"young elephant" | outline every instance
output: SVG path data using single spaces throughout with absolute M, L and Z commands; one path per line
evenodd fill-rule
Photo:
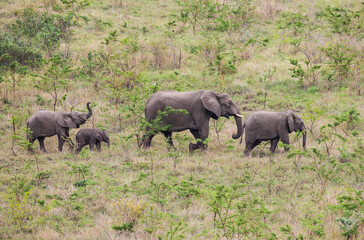
M 110 145 L 110 141 L 108 136 L 105 131 L 104 131 L 97 129 L 89 129 L 83 128 L 85 129 L 82 129 L 77 133 L 76 138 L 77 146 L 76 153 L 79 153 L 84 146 L 89 145 L 91 151 L 93 151 L 94 147 L 95 144 L 97 149 L 100 153 L 101 149 L 101 143 L 102 141 L 106 143 L 107 143 L 108 148 Z
M 245 156 L 249 156 L 252 149 L 258 145 L 263 141 L 271 140 L 271 146 L 270 151 L 274 153 L 280 139 L 284 144 L 289 144 L 289 136 L 288 134 L 294 131 L 303 131 L 303 147 L 306 148 L 306 128 L 302 119 L 292 111 L 288 110 L 287 112 L 274 112 L 260 111 L 254 112 L 247 117 L 243 125 L 243 132 L 245 130 L 245 136 L 246 148 L 244 152 Z M 287 147 L 285 147 L 285 151 L 289 151 Z

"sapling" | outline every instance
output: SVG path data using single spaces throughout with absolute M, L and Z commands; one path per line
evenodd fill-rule
M 269 91 L 271 87 L 272 81 L 275 71 L 276 73 L 276 68 L 275 66 L 273 70 L 269 70 L 266 72 L 260 77 L 259 76 L 259 80 L 263 85 L 264 96 L 263 103 L 263 109 L 267 108 L 266 107 L 266 102 Z
M 71 66 L 68 60 L 64 59 L 58 54 L 50 58 L 47 62 L 47 66 L 45 74 L 34 74 L 39 80 L 35 82 L 35 87 L 39 89 L 48 93 L 53 99 L 53 110 L 56 111 L 56 107 L 60 99 L 59 93 L 61 89 L 66 87 L 69 82 L 68 78 L 67 80 L 68 74 L 72 72 Z

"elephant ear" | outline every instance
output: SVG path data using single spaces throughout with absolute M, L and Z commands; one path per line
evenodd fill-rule
M 108 137 L 107 133 L 104 131 L 101 132 L 102 134 L 103 139 L 107 139 Z
M 289 110 L 287 112 L 288 116 L 287 117 L 287 121 L 289 133 L 293 132 L 294 130 L 294 120 L 295 116 L 293 111 Z
M 103 132 L 102 131 L 98 131 L 94 134 L 94 138 L 97 140 L 102 141 L 103 139 Z
M 67 128 L 76 128 L 78 127 L 77 124 L 74 123 L 72 119 L 70 114 L 64 113 L 59 115 L 58 115 L 57 119 L 57 123 L 61 126 Z
M 216 92 L 212 91 L 205 91 L 201 96 L 200 98 L 203 104 L 203 105 L 207 110 L 212 112 L 215 116 L 212 117 L 215 119 L 216 119 L 220 117 L 221 113 L 221 106 L 216 95 Z

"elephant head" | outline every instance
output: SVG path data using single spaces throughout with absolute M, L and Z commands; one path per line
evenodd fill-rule
M 68 128 L 79 128 L 79 126 L 85 123 L 88 118 L 92 115 L 92 111 L 89 105 L 90 105 L 90 102 L 88 102 L 87 105 L 88 113 L 82 113 L 77 111 L 71 112 L 66 112 L 62 111 L 57 114 L 57 122 L 61 127 Z
M 96 134 L 95 138 L 101 142 L 103 141 L 103 142 L 107 143 L 107 146 L 110 147 L 110 140 L 106 132 L 104 131 L 100 131 Z
M 221 94 L 214 91 L 205 91 L 201 96 L 201 100 L 204 106 L 208 111 L 212 112 L 212 118 L 217 119 L 221 116 L 228 118 L 231 116 L 234 116 L 237 127 L 237 133 L 232 135 L 233 140 L 234 139 L 238 139 L 242 134 L 242 122 L 241 117 L 238 106 L 233 102 L 229 95 L 225 93 Z
M 289 133 L 293 132 L 293 131 L 297 132 L 298 131 L 302 131 L 303 133 L 303 148 L 306 148 L 306 138 L 307 134 L 306 132 L 306 128 L 302 118 L 294 113 L 294 112 L 290 110 L 288 111 L 287 112 L 287 120 Z

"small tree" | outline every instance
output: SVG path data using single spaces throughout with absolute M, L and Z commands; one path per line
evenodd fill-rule
M 16 61 L 15 61 L 11 63 L 10 64 L 8 68 L 8 80 L 11 86 L 13 93 L 13 102 L 15 102 L 16 98 L 16 87 L 20 85 L 21 77 L 25 74 L 27 67 L 25 66 L 20 66 L 20 63 Z
M 265 109 L 266 105 L 266 101 L 268 94 L 269 91 L 271 87 L 273 76 L 276 71 L 276 66 L 273 70 L 269 70 L 266 72 L 260 77 L 259 76 L 259 80 L 263 85 L 264 96 L 263 105 L 264 105 L 263 109 Z
M 338 37 L 339 41 L 331 41 L 320 49 L 327 56 L 329 67 L 332 70 L 333 74 L 329 74 L 329 81 L 334 75 L 337 83 L 342 84 L 346 81 L 351 79 L 355 79 L 355 69 L 358 69 L 361 61 L 360 56 L 360 50 L 356 50 L 351 46 L 353 41 L 362 39 L 363 23 L 364 4 L 362 4 L 362 8 L 356 12 L 349 9 L 328 6 L 317 14 L 318 19 L 323 20 L 322 25 L 329 28 L 332 36 Z
M 212 42 L 212 46 L 211 53 L 207 56 L 208 66 L 208 70 L 212 73 L 216 73 L 220 78 L 217 84 L 219 90 L 224 90 L 226 86 L 226 81 L 225 77 L 228 75 L 234 75 L 237 71 L 236 64 L 238 60 L 237 56 L 231 51 L 226 51 L 226 45 L 218 36 L 216 39 L 208 39 L 209 42 Z
M 106 41 L 100 43 L 103 44 L 106 46 L 106 53 L 105 55 L 106 65 L 109 65 L 113 55 L 112 54 L 112 48 L 114 43 L 119 41 L 117 37 L 118 37 L 117 31 L 116 30 L 109 32 L 109 36 L 103 39 Z
M 221 5 L 223 6 L 215 5 L 217 14 L 217 18 L 215 19 L 216 29 L 222 32 L 227 32 L 231 41 L 231 34 L 236 31 L 241 30 L 248 27 L 252 21 L 254 12 L 254 8 L 251 4 L 250 0 L 246 1 L 238 0 L 232 0 L 225 4 Z
M 202 19 L 204 10 L 208 1 L 200 0 L 184 0 L 182 1 L 177 1 L 177 3 L 180 7 L 180 16 L 178 17 L 178 21 L 182 22 L 184 27 L 188 22 L 192 27 L 194 36 L 196 33 L 197 25 L 200 20 Z
M 66 10 L 56 15 L 56 16 L 58 20 L 58 25 L 60 28 L 62 36 L 62 38 L 65 44 L 64 55 L 64 57 L 68 58 L 70 53 L 70 44 L 73 36 L 73 32 L 72 27 L 77 24 L 79 19 L 83 19 L 86 23 L 90 20 L 86 16 L 79 14 L 80 10 L 84 9 L 88 6 L 90 5 L 89 0 L 61 0 L 62 3 Z
M 278 29 L 283 30 L 286 37 L 285 42 L 290 44 L 293 48 L 294 52 L 302 54 L 305 58 L 303 61 L 305 66 L 302 66 L 301 61 L 294 59 L 288 59 L 293 67 L 289 69 L 292 73 L 291 77 L 298 78 L 298 79 L 303 86 L 306 81 L 310 85 L 316 85 L 318 81 L 318 71 L 321 67 L 320 63 L 322 57 L 319 51 L 315 51 L 316 47 L 316 40 L 313 33 L 319 29 L 318 25 L 312 17 L 299 11 L 300 12 L 295 13 L 291 12 L 282 12 L 280 18 L 278 22 Z
M 60 98 L 59 94 L 59 90 L 64 87 L 68 85 L 67 75 L 72 71 L 71 66 L 66 59 L 62 59 L 58 54 L 53 57 L 47 62 L 47 68 L 45 74 L 40 75 L 36 75 L 39 79 L 35 86 L 37 88 L 48 93 L 53 99 L 53 110 L 56 111 L 56 106 Z

